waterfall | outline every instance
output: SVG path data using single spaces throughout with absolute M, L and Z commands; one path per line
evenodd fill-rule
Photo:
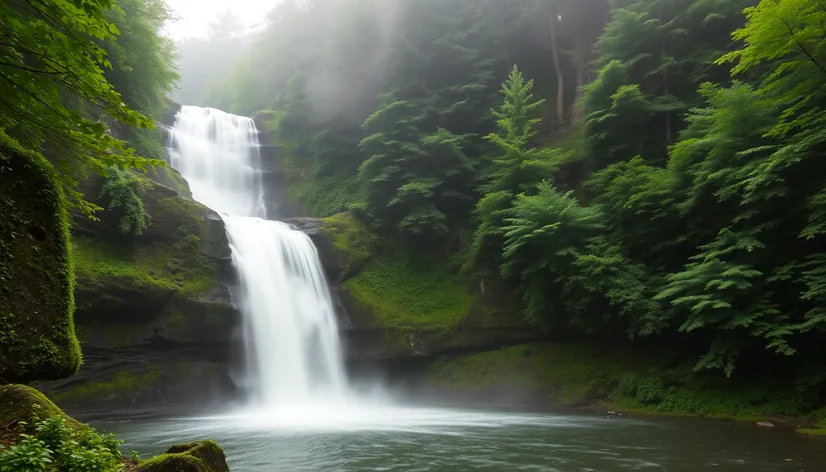
M 320 399 L 335 399 L 343 397 L 347 389 L 337 324 L 324 273 L 315 247 L 307 235 L 279 221 L 268 221 L 262 181 L 262 171 L 256 127 L 252 119 L 233 115 L 215 109 L 185 106 L 179 111 L 170 134 L 169 152 L 172 166 L 189 182 L 194 198 L 219 213 L 224 220 L 234 263 L 241 284 L 236 298 L 243 315 L 243 329 L 247 366 L 251 379 L 253 397 L 259 406 L 270 407 L 287 404 L 298 404 Z

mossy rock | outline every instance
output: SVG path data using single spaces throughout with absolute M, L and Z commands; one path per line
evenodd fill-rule
M 377 327 L 381 328 L 449 330 L 459 325 L 470 313 L 476 298 L 443 261 L 415 256 L 398 251 L 390 250 L 374 257 L 354 276 L 345 281 L 340 290 L 342 298 L 348 313 L 356 327 Z
M 55 169 L 40 155 L 24 150 L 6 135 L 0 133 L 0 246 L 0 378 L 8 382 L 27 382 L 35 380 L 58 379 L 72 375 L 80 366 L 81 354 L 74 330 L 74 280 L 69 240 L 66 203 Z
M 138 469 L 142 472 L 229 472 L 224 452 L 216 442 L 207 440 L 172 446 L 166 453 L 153 458 L 139 464 Z
M 140 178 L 145 191 L 143 201 L 146 213 L 151 217 L 151 223 L 140 236 L 125 235 L 121 233 L 119 223 L 123 214 L 121 209 L 107 209 L 96 214 L 97 222 L 77 213 L 73 213 L 73 235 L 90 238 L 125 245 L 135 244 L 142 245 L 157 243 L 174 243 L 189 235 L 199 237 L 202 251 L 216 258 L 229 258 L 229 250 L 223 223 L 219 215 L 205 206 L 188 198 L 179 191 L 158 183 L 139 173 Z M 108 207 L 108 202 L 99 198 L 105 179 L 99 175 L 90 175 L 88 179 L 80 183 L 80 190 L 87 200 L 104 208 Z M 171 169 L 151 171 L 154 172 L 165 172 L 171 175 L 178 175 Z
M 187 198 L 192 198 L 192 193 L 188 183 L 178 171 L 170 167 L 166 166 L 167 167 L 156 167 L 148 169 L 146 175 L 151 180 L 164 186 L 176 191 L 180 195 Z
M 367 227 L 350 213 L 341 213 L 321 220 L 318 229 L 319 237 L 314 237 L 314 241 L 319 251 L 320 256 L 329 277 L 335 282 L 339 283 L 356 274 L 367 264 L 377 247 L 378 239 Z M 313 237 L 313 233 L 308 233 Z
M 60 417 L 65 419 L 68 426 L 72 428 L 82 428 L 83 425 L 67 415 L 42 393 L 28 386 L 11 384 L 0 386 L 0 444 L 16 443 L 21 433 L 32 433 L 26 429 L 31 427 L 34 419 L 45 419 L 51 417 Z

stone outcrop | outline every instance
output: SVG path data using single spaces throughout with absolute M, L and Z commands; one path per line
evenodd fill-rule
M 142 472 L 229 472 L 224 453 L 218 444 L 212 441 L 199 441 L 193 443 L 179 444 L 172 447 L 165 453 L 138 465 L 138 470 Z
M 227 369 L 230 346 L 239 318 L 228 289 L 234 282 L 230 254 L 222 221 L 216 213 L 179 193 L 186 187 L 170 188 L 147 178 L 142 181 L 146 189 L 143 201 L 152 223 L 141 236 L 122 235 L 118 227 L 120 211 L 103 211 L 96 215 L 100 221 L 93 221 L 81 215 L 74 215 L 73 239 L 77 285 L 75 293 L 77 333 L 82 342 L 85 361 L 78 374 L 69 379 L 37 385 L 67 410 L 92 415 L 96 412 L 129 411 L 130 415 L 162 408 L 184 409 L 202 405 L 234 392 Z M 95 203 L 103 183 L 103 178 L 93 177 L 82 184 L 82 192 Z M 162 169 L 174 181 L 184 181 L 173 169 Z
M 381 241 L 351 215 L 341 214 L 326 219 L 292 218 L 284 221 L 311 236 L 317 247 L 341 315 L 341 325 L 348 358 L 352 361 L 374 361 L 389 362 L 407 359 L 430 358 L 446 354 L 484 351 L 544 339 L 541 333 L 525 324 L 520 316 L 514 300 L 492 280 L 487 286 L 472 287 L 457 283 L 443 267 L 434 265 L 431 273 L 397 274 L 406 278 L 398 284 L 370 285 L 373 271 L 380 278 L 385 276 L 380 269 L 395 258 L 409 257 L 391 249 L 383 248 Z M 394 313 L 386 313 L 386 304 L 377 302 L 392 296 L 412 303 L 415 299 L 431 296 L 427 291 L 415 293 L 405 283 L 432 276 L 450 282 L 451 294 L 423 310 L 421 320 L 407 312 L 403 303 L 394 307 Z M 406 260 L 399 269 L 405 271 Z M 427 311 L 439 312 L 438 317 Z
M 74 331 L 73 316 L 74 306 L 72 297 L 74 280 L 72 272 L 65 200 L 55 170 L 42 156 L 23 150 L 0 130 L 0 238 L 0 382 L 25 382 L 41 379 L 56 379 L 72 375 L 81 363 L 80 351 Z

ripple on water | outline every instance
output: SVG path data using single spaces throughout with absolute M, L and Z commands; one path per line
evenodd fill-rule
M 340 405 L 326 405 L 310 411 L 307 407 L 285 408 L 264 412 L 243 412 L 205 418 L 110 424 L 105 427 L 127 439 L 126 449 L 138 449 L 144 454 L 162 452 L 163 445 L 206 437 L 219 441 L 226 451 L 233 472 L 292 471 L 358 472 L 365 471 L 388 472 L 452 472 L 475 471 L 599 472 L 644 471 L 693 472 L 710 468 L 724 472 L 822 472 L 826 459 L 826 442 L 759 430 L 750 425 L 734 425 L 715 422 L 647 421 L 586 415 L 520 414 L 383 406 L 345 409 Z M 789 462 L 786 457 L 800 458 Z

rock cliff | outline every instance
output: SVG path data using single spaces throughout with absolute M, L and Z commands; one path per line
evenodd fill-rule
M 446 262 L 419 255 L 413 255 L 375 236 L 351 215 L 346 213 L 323 219 L 295 218 L 286 221 L 309 235 L 316 244 L 340 311 L 347 356 L 351 361 L 369 361 L 388 362 L 437 357 L 444 354 L 476 352 L 544 339 L 542 334 L 526 325 L 519 314 L 516 301 L 493 280 L 486 286 L 472 287 L 457 278 Z
M 85 363 L 76 376 L 69 379 L 37 385 L 68 411 L 89 414 L 98 411 L 129 410 L 130 414 L 161 408 L 193 408 L 232 393 L 228 364 L 231 339 L 239 320 L 227 287 L 233 283 L 230 254 L 222 222 L 217 214 L 189 198 L 185 181 L 173 169 L 162 169 L 141 180 L 146 189 L 143 199 L 146 211 L 151 217 L 151 224 L 141 236 L 122 235 L 118 227 L 119 211 L 104 211 L 97 215 L 99 222 L 76 214 L 72 231 L 77 285 L 75 293 L 77 334 L 82 343 Z M 96 204 L 104 179 L 94 176 L 82 184 L 81 191 Z M 155 182 L 178 182 L 175 189 Z
M 54 168 L 41 156 L 23 150 L 0 131 L 0 246 L 0 382 L 26 382 L 39 379 L 56 379 L 71 375 L 79 368 L 81 357 L 74 331 L 73 316 L 74 309 L 73 296 L 74 280 L 71 261 L 65 199 Z

